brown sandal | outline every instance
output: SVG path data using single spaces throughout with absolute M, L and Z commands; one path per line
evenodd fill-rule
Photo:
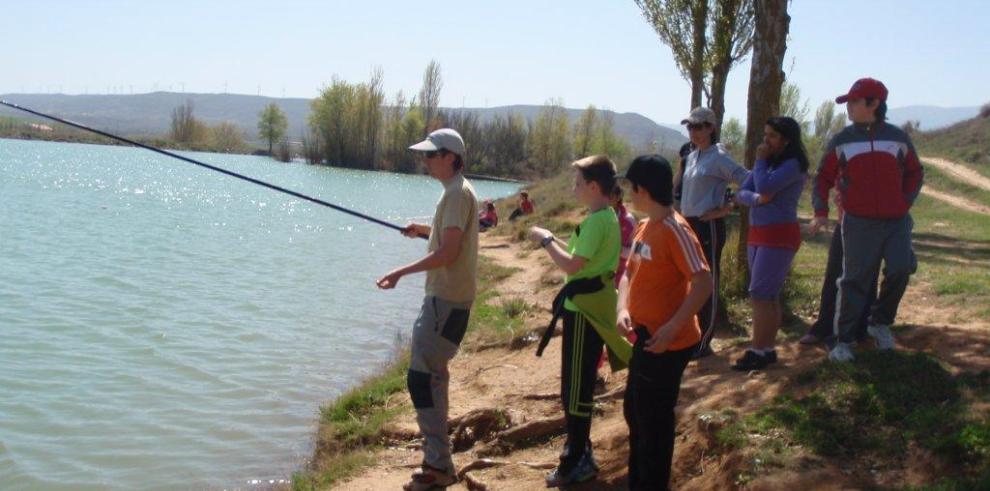
M 403 491 L 419 491 L 442 490 L 456 483 L 457 477 L 429 467 L 424 466 L 422 469 L 412 474 L 410 481 L 403 486 Z

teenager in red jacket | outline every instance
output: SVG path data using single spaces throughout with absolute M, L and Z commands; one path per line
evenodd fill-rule
M 842 273 L 838 281 L 839 294 L 836 302 L 835 331 L 838 340 L 828 357 L 833 361 L 848 362 L 854 358 L 850 345 L 855 341 L 855 327 L 866 306 L 873 276 L 883 260 L 883 279 L 877 299 L 870 308 L 868 332 L 875 339 L 879 349 L 893 349 L 895 343 L 889 328 L 894 322 L 898 306 L 917 264 L 911 243 L 912 219 L 909 212 L 922 186 L 923 170 L 909 136 L 899 128 L 886 122 L 888 89 L 881 82 L 871 78 L 856 80 L 848 93 L 837 98 L 836 103 L 847 104 L 847 112 L 852 123 L 832 139 L 818 169 L 813 196 L 815 215 L 809 230 L 814 233 L 827 224 L 829 190 L 835 187 L 840 195 L 845 213 L 840 223 L 844 252 Z

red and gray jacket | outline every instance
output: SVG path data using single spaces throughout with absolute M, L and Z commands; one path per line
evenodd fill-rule
M 833 186 L 838 189 L 845 212 L 859 217 L 881 219 L 899 218 L 907 214 L 922 187 L 923 173 L 917 154 L 909 137 L 903 130 L 891 124 L 881 123 L 876 125 L 856 124 L 848 126 L 831 140 L 817 172 L 812 198 L 816 216 L 828 216 L 828 193 Z

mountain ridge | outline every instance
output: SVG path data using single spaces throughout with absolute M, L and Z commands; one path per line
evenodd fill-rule
M 310 110 L 311 99 L 299 98 L 280 98 L 250 95 L 161 92 L 124 95 L 4 94 L 0 98 L 23 106 L 112 132 L 145 136 L 166 134 L 169 130 L 172 109 L 188 101 L 193 103 L 195 117 L 212 126 L 225 121 L 232 122 L 244 131 L 249 140 L 257 141 L 258 114 L 267 104 L 275 102 L 287 115 L 289 138 L 298 139 L 303 135 Z M 677 130 L 657 123 L 639 113 L 629 112 L 620 113 L 603 109 L 598 111 L 612 113 L 615 133 L 637 148 L 644 148 L 655 142 L 658 150 L 674 150 L 688 139 Z M 449 111 L 469 111 L 476 114 L 481 122 L 489 121 L 497 115 L 517 114 L 530 121 L 536 118 L 543 106 L 520 104 L 487 108 L 440 108 Z M 583 109 L 566 108 L 566 112 L 572 125 L 579 117 Z M 25 116 L 11 109 L 0 108 L 0 115 Z

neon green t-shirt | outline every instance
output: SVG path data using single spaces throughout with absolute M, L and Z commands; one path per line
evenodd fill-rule
M 566 276 L 565 281 L 582 278 L 589 278 L 616 271 L 621 253 L 621 235 L 620 226 L 616 215 L 611 207 L 606 206 L 585 218 L 568 241 L 568 252 L 573 255 L 580 256 L 587 260 L 583 268 L 574 274 Z M 566 300 L 564 305 L 567 310 L 578 311 L 575 305 L 570 300 Z M 607 286 L 613 286 L 610 282 Z

